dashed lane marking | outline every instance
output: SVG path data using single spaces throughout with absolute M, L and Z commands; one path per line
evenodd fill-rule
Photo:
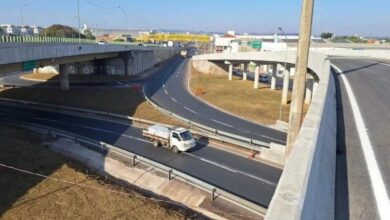
M 196 114 L 198 113 L 189 108 L 185 106 L 184 107 L 185 109 L 195 114 Z
M 230 125 L 219 121 L 214 119 L 211 120 L 217 123 L 221 124 L 225 126 L 233 128 L 234 127 Z

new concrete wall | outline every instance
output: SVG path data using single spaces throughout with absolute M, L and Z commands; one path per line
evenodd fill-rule
M 192 66 L 198 71 L 202 73 L 207 74 L 220 75 L 220 76 L 229 74 L 228 73 L 228 65 L 221 63 L 214 63 L 204 60 L 193 60 L 192 62 Z
M 334 81 L 330 72 L 330 64 L 326 55 L 312 52 L 309 59 L 309 67 L 320 81 L 315 93 L 313 95 L 313 101 L 309 108 L 293 150 L 285 165 L 282 175 L 271 203 L 267 212 L 266 219 L 333 219 L 334 215 L 334 199 L 335 177 L 336 149 L 336 123 L 337 119 L 336 111 L 335 88 Z M 240 53 L 222 54 L 202 55 L 192 58 L 197 61 L 206 60 L 214 62 L 223 60 L 232 61 L 241 61 L 274 62 L 279 63 L 283 62 L 285 53 L 281 52 L 259 52 L 255 53 Z M 289 51 L 287 58 L 287 62 L 291 64 L 295 63 L 295 51 Z

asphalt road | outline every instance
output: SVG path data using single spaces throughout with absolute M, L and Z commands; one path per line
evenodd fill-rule
M 280 177 L 282 171 L 280 169 L 234 154 L 205 145 L 198 143 L 195 149 L 185 153 L 175 154 L 164 148 L 154 148 L 152 144 L 142 138 L 142 130 L 127 123 L 86 117 L 78 114 L 73 115 L 62 113 L 45 111 L 33 109 L 27 109 L 22 106 L 14 104 L 0 102 L 0 120 L 13 120 L 34 123 L 68 131 L 90 138 L 105 142 L 166 165 L 209 183 L 234 194 L 264 207 L 268 207 Z
M 272 142 L 281 144 L 285 144 L 286 138 L 286 133 L 250 122 L 219 110 L 212 107 L 192 96 L 188 90 L 187 66 L 189 63 L 189 59 L 185 59 L 178 57 L 169 62 L 169 64 L 165 65 L 161 69 L 150 82 L 145 85 L 145 93 L 150 99 L 162 107 L 176 114 L 201 124 L 206 125 L 212 128 L 231 133 L 252 139 L 262 141 L 269 143 Z
M 336 192 L 336 219 L 380 219 L 382 213 L 389 213 L 390 201 L 389 202 L 390 182 L 390 67 L 389 62 L 383 64 L 374 61 L 351 59 L 336 59 L 331 62 L 344 72 L 344 80 L 340 75 L 336 75 L 336 85 L 338 89 L 338 138 L 337 161 Z M 345 80 L 347 80 L 357 104 L 357 106 L 352 107 L 351 100 Z M 366 141 L 362 143 L 361 135 L 359 132 L 367 133 L 370 144 Z M 356 121 L 356 114 L 360 110 L 362 121 Z M 378 168 L 380 178 L 372 173 Z M 373 157 L 367 157 L 372 148 Z M 378 203 L 377 199 L 384 201 Z M 380 189 L 383 183 L 384 188 Z M 376 191 L 380 193 L 373 193 Z

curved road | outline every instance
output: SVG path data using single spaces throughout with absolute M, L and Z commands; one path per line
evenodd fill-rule
M 64 112 L 41 110 L 34 108 L 21 105 L 4 102 L 0 102 L 0 120 L 14 120 L 20 122 L 28 122 L 47 126 L 71 132 L 83 136 L 105 142 L 174 168 L 187 174 L 216 186 L 261 206 L 268 207 L 280 177 L 282 170 L 256 161 L 250 160 L 244 157 L 198 143 L 195 149 L 185 153 L 175 154 L 164 148 L 154 148 L 152 144 L 142 138 L 142 129 L 133 126 L 127 122 L 93 117 L 78 113 Z
M 336 74 L 336 86 L 338 90 L 338 138 L 336 188 L 336 219 L 390 219 L 390 95 L 390 61 L 379 61 L 356 59 L 335 59 L 331 61 L 342 74 Z
M 281 144 L 285 144 L 286 138 L 286 133 L 264 126 L 247 121 L 216 109 L 192 96 L 188 90 L 187 71 L 187 67 L 189 63 L 189 59 L 183 59 L 179 57 L 173 59 L 169 64 L 164 66 L 155 76 L 151 82 L 145 85 L 145 92 L 148 97 L 163 108 L 183 117 L 212 128 L 238 135 L 248 138 L 269 143 L 272 142 Z

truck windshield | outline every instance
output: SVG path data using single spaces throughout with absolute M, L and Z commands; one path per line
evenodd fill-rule
M 185 131 L 185 132 L 180 133 L 180 135 L 183 141 L 191 140 L 193 138 L 191 133 L 189 131 Z

